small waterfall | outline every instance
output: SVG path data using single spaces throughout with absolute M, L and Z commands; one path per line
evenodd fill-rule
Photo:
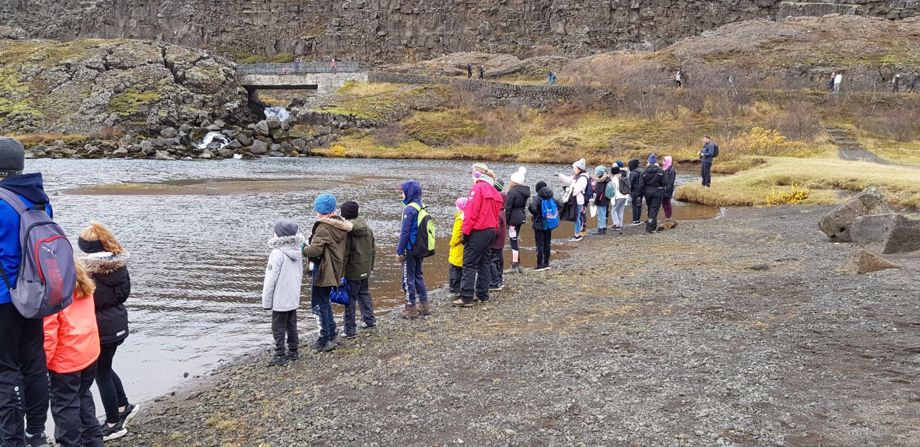
M 275 118 L 282 122 L 287 121 L 290 117 L 290 112 L 284 107 L 266 107 L 264 113 L 266 119 Z
M 197 147 L 202 150 L 206 149 L 212 142 L 217 141 L 221 143 L 220 149 L 229 144 L 230 142 L 226 136 L 219 132 L 215 131 L 211 131 L 206 134 L 203 139 L 201 143 L 197 144 Z

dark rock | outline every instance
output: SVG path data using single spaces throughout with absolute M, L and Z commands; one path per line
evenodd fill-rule
M 871 252 L 887 254 L 908 252 L 920 250 L 920 220 L 911 220 L 899 214 L 890 213 L 890 214 L 873 215 L 856 217 L 850 228 L 850 235 L 853 241 Z
M 857 254 L 855 260 L 855 264 L 856 272 L 860 274 L 870 273 L 887 269 L 901 268 L 900 266 L 892 262 L 887 260 L 876 254 L 861 249 Z
M 175 138 L 179 136 L 179 134 L 178 130 L 173 127 L 166 127 L 160 131 L 160 136 L 164 138 L 169 138 L 167 139 Z
M 280 120 L 276 117 L 272 117 L 268 119 L 267 118 L 266 122 L 269 129 L 272 130 L 280 129 L 282 128 L 282 124 Z
M 848 199 L 820 219 L 819 228 L 834 241 L 845 242 L 853 242 L 850 233 L 850 226 L 857 217 L 876 214 L 887 214 L 892 212 L 881 192 L 874 187 L 870 187 L 861 193 Z
M 290 143 L 293 147 L 294 148 L 298 150 L 302 150 L 306 148 L 307 147 L 307 143 L 304 139 L 298 138 L 290 141 Z
M 268 144 L 264 142 L 259 140 L 255 140 L 250 147 L 250 151 L 252 154 L 259 155 L 264 154 L 268 152 Z
M 285 157 L 285 154 L 281 152 L 273 151 L 268 154 L 268 156 L 276 158 Z
M 242 132 L 236 137 L 240 144 L 244 146 L 248 146 L 252 144 L 252 139 L 251 135 L 247 132 Z
M 254 131 L 257 135 L 264 136 L 270 136 L 270 131 L 269 126 L 267 122 L 263 120 L 256 123 L 254 127 Z
M 175 160 L 175 159 L 169 152 L 160 150 L 161 151 L 156 151 L 156 155 L 155 156 L 156 160 Z

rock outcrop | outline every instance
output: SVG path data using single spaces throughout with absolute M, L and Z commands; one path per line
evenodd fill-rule
M 892 212 L 883 195 L 878 189 L 871 187 L 861 193 L 848 199 L 824 216 L 819 222 L 819 228 L 832 240 L 838 242 L 852 242 L 850 230 L 853 223 L 858 217 L 879 214 L 887 214 Z
M 861 216 L 856 218 L 850 227 L 850 238 L 857 244 L 872 252 L 883 254 L 905 253 L 920 250 L 920 221 L 909 219 L 899 214 L 891 213 L 887 214 Z

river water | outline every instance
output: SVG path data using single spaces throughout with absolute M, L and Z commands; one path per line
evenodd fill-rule
M 378 240 L 378 266 L 372 287 L 376 305 L 383 312 L 403 302 L 394 250 L 402 209 L 398 183 L 409 177 L 422 181 L 425 203 L 439 227 L 438 255 L 426 263 L 426 278 L 431 289 L 445 285 L 447 278 L 447 245 L 456 197 L 465 196 L 470 186 L 469 162 L 302 158 L 179 162 L 144 160 L 28 160 L 27 171 L 42 172 L 59 222 L 73 239 L 91 219 L 108 224 L 131 254 L 132 295 L 128 303 L 132 333 L 116 356 L 116 367 L 133 402 L 149 400 L 246 353 L 271 347 L 270 314 L 261 309 L 260 295 L 265 263 L 270 250 L 266 246 L 275 222 L 282 219 L 296 220 L 306 232 L 312 226 L 312 201 L 319 192 L 333 192 L 341 202 L 354 199 L 361 204 L 361 212 L 375 232 Z M 562 191 L 553 173 L 570 171 L 567 165 L 530 166 L 526 182 L 531 185 L 544 178 L 556 191 Z M 676 219 L 712 218 L 719 212 L 715 208 L 677 204 Z M 534 259 L 532 234 L 526 224 L 522 236 L 524 265 L 533 267 Z M 315 330 L 316 324 L 306 305 L 299 314 L 302 335 Z M 554 245 L 564 255 L 571 247 L 561 242 L 571 234 L 571 226 L 556 231 Z M 509 164 L 494 164 L 493 169 L 506 180 L 517 167 Z M 303 286 L 305 300 L 309 302 L 309 284 Z

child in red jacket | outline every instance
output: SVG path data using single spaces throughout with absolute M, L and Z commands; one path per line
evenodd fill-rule
M 103 447 L 101 427 L 96 418 L 93 396 L 90 389 L 95 377 L 97 360 L 100 353 L 100 343 L 93 296 L 95 287 L 81 262 L 76 261 L 77 282 L 73 303 L 62 311 L 44 318 L 44 346 L 50 378 L 52 416 L 55 423 L 55 437 L 57 445 L 63 447 Z

